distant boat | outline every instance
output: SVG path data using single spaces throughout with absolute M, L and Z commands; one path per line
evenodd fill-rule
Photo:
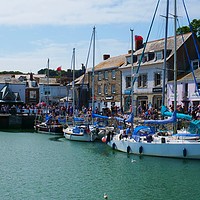
M 73 125 L 69 125 L 68 127 L 64 128 L 63 129 L 64 135 L 66 139 L 76 141 L 93 142 L 97 137 L 97 130 L 93 124 L 91 125 L 90 126 L 88 122 L 85 122 L 83 118 L 75 117 L 75 113 L 74 111 L 73 114 L 74 116 L 73 121 Z M 73 74 L 73 83 L 72 87 L 73 91 L 73 110 L 75 111 L 75 103 L 74 98 L 75 100 L 74 87 L 74 80 L 75 78 Z M 73 49 L 73 73 L 75 73 L 75 49 Z M 93 44 L 95 44 L 95 28 L 94 26 L 92 34 Z M 95 57 L 94 49 L 93 47 L 93 61 L 94 61 L 94 55 Z M 93 63 L 93 71 L 95 66 L 94 62 Z

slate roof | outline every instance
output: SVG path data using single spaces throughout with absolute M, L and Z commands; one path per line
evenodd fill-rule
M 179 79 L 178 81 L 186 81 L 184 82 L 194 80 L 192 72 L 190 72 L 190 73 Z M 197 80 L 200 80 L 200 68 L 196 68 L 198 69 L 194 70 L 194 74 Z

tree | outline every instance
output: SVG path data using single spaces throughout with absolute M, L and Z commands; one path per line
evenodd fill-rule
M 193 19 L 193 21 L 191 23 L 192 31 L 196 34 L 199 41 L 200 41 L 200 18 L 199 20 L 195 19 Z M 178 35 L 186 33 L 191 32 L 190 29 L 190 27 L 188 26 L 184 26 L 177 29 L 177 34 L 180 34 Z

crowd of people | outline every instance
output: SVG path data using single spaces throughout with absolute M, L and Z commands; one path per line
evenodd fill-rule
M 71 117 L 75 114 L 77 116 L 83 116 L 87 115 L 89 117 L 93 116 L 92 115 L 92 108 L 83 106 L 80 110 L 76 109 L 75 108 L 74 110 L 72 106 L 67 106 L 56 104 L 47 106 L 39 105 L 27 105 L 29 104 L 23 105 L 2 104 L 1 106 L 0 104 L 0 113 L 7 114 L 15 114 L 19 113 L 32 114 L 44 114 L 49 113 L 53 116 L 66 116 Z M 139 104 L 136 110 L 136 116 L 142 119 L 159 119 L 159 113 L 157 109 L 153 108 L 153 106 L 143 107 Z M 107 108 L 103 108 L 101 112 L 96 106 L 93 113 L 100 114 L 110 117 L 113 116 L 118 116 L 122 117 L 126 119 L 131 110 L 126 114 L 124 113 L 123 108 L 119 108 L 118 106 L 111 106 L 111 108 L 105 107 Z M 193 119 L 198 120 L 200 119 L 200 104 L 196 106 L 189 106 L 187 110 L 181 105 L 177 105 L 177 112 L 183 113 L 186 114 L 191 115 Z M 173 112 L 174 108 L 172 104 L 168 108 L 169 112 Z

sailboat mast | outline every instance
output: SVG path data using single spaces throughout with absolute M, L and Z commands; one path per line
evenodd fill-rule
M 92 75 L 92 112 L 94 112 L 94 74 L 95 60 L 95 26 L 93 29 L 93 60 Z M 93 123 L 93 117 L 92 119 L 92 125 Z
M 132 74 L 131 79 L 132 86 L 131 89 L 132 87 L 131 92 L 131 109 L 132 107 L 131 115 L 134 116 L 134 107 L 135 109 L 134 102 L 134 97 L 133 92 L 134 94 L 134 87 L 133 82 L 134 76 L 133 78 L 134 74 L 133 59 L 133 29 L 129 30 L 131 31 L 131 76 Z M 133 123 L 131 123 L 131 134 L 133 131 Z
M 174 0 L 174 112 L 176 111 L 177 107 L 177 51 L 176 53 L 177 45 L 176 31 L 177 27 L 177 5 L 176 0 Z M 175 121 L 174 126 L 173 130 L 174 128 L 173 132 L 174 131 L 175 134 L 177 131 L 177 126 Z
M 73 60 L 72 58 L 73 64 L 73 78 L 72 85 L 73 99 L 73 115 L 75 115 L 75 48 L 73 48 Z
M 47 64 L 47 103 L 46 101 L 48 107 L 49 105 L 49 59 L 48 57 Z
M 164 45 L 165 43 L 164 50 L 164 56 L 163 71 L 163 79 L 162 77 L 163 82 L 162 87 L 163 85 L 162 90 L 162 106 L 165 105 L 165 98 L 166 82 L 166 72 L 167 66 L 165 65 L 167 65 L 166 61 L 167 55 L 167 45 L 168 29 L 168 23 L 169 7 L 169 0 L 167 0 L 166 16 L 166 20 L 165 33 L 165 41 Z

